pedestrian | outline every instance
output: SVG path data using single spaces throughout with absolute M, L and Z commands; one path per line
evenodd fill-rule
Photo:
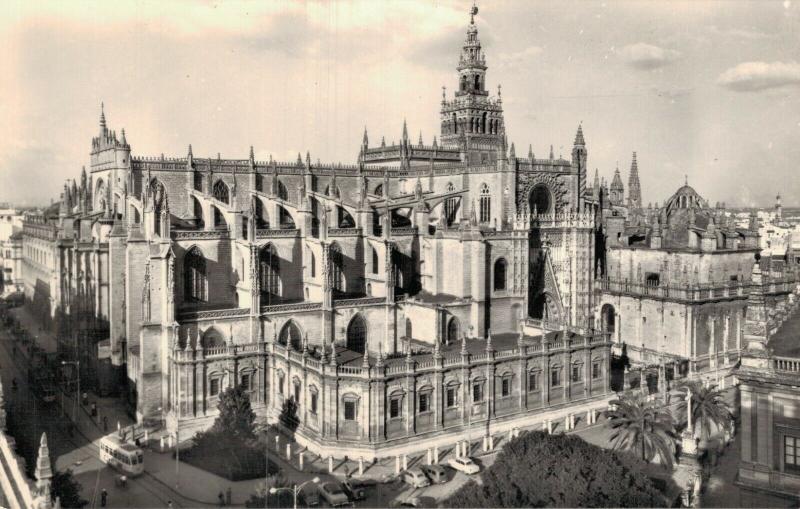
M 104 432 L 107 432 L 108 426 L 108 420 L 107 416 L 103 416 L 103 426 Z
M 170 499 L 167 503 L 167 508 L 171 509 L 173 508 L 173 504 L 171 500 Z
M 102 489 L 101 494 L 101 507 L 106 507 L 107 501 L 107 494 L 108 496 L 106 489 Z
M 86 406 L 88 403 L 88 394 L 85 392 L 83 392 L 82 397 L 82 402 L 83 406 Z
M 96 403 L 94 402 L 92 402 L 91 407 L 91 416 L 93 417 L 97 417 L 97 410 Z
M 225 506 L 225 502 L 224 495 L 222 491 L 220 491 L 218 495 L 219 505 L 219 507 L 223 507 Z
M 232 495 L 232 490 L 230 486 L 229 486 L 226 491 L 226 504 L 230 506 L 231 505 Z

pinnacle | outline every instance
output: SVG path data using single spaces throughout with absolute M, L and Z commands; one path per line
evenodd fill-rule
M 584 146 L 585 142 L 583 133 L 582 128 L 582 124 L 579 124 L 578 129 L 576 133 L 574 144 L 576 146 Z

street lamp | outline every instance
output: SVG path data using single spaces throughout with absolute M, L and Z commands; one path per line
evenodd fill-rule
M 77 426 L 76 409 L 76 405 L 77 401 L 80 396 L 80 361 L 62 361 L 62 366 L 69 365 L 76 365 L 77 381 L 77 389 L 75 397 L 75 402 L 73 402 L 73 420 Z
M 269 488 L 269 494 L 275 494 L 283 490 L 289 490 L 293 492 L 293 508 L 297 509 L 297 498 L 299 491 L 301 491 L 304 486 L 310 482 L 312 482 L 316 484 L 320 481 L 319 477 L 313 477 L 315 478 L 306 481 L 299 485 L 295 484 L 292 488 L 287 487 L 283 487 L 279 488 L 273 487 Z

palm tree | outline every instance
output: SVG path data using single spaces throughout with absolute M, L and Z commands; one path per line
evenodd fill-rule
M 638 451 L 645 462 L 651 462 L 657 455 L 665 467 L 672 470 L 674 455 L 674 445 L 675 433 L 674 422 L 671 414 L 653 402 L 649 402 L 639 395 L 623 395 L 618 399 L 610 402 L 613 409 L 607 412 L 607 424 L 613 431 L 610 439 L 614 450 L 620 450 Z
M 715 384 L 704 385 L 698 381 L 686 381 L 681 384 L 682 389 L 687 395 L 691 393 L 691 412 L 693 428 L 699 427 L 701 439 L 708 440 L 713 432 L 721 430 L 728 430 L 732 423 L 732 414 L 729 406 L 725 399 L 724 391 Z M 679 405 L 677 409 L 680 415 L 685 419 L 687 414 L 687 406 L 685 398 Z

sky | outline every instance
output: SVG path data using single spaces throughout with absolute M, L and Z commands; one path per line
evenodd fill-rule
M 438 132 L 442 85 L 450 96 L 457 83 L 456 68 L 472 1 L 425 0 L 313 2 L 41 1 L 9 0 L 0 7 L 0 116 L 0 200 L 22 205 L 43 204 L 58 196 L 65 179 L 78 177 L 88 158 L 103 101 L 109 128 L 125 131 L 134 155 L 184 157 L 191 143 L 195 157 L 247 158 L 251 144 L 258 159 L 296 160 L 298 152 L 310 151 L 312 161 L 355 163 L 365 125 L 372 145 L 399 139 L 405 118 L 414 142 L 421 133 L 427 145 Z M 550 147 L 568 159 L 577 126 L 582 123 L 588 150 L 588 166 L 610 181 L 618 165 L 626 186 L 632 151 L 636 150 L 644 202 L 662 203 L 686 180 L 707 200 L 732 206 L 770 206 L 780 192 L 785 206 L 800 205 L 800 70 L 800 0 L 713 1 L 571 1 L 479 0 L 476 21 L 488 63 L 487 86 L 495 95 L 501 83 L 507 135 L 522 158 L 531 144 L 536 157 L 547 157 Z

